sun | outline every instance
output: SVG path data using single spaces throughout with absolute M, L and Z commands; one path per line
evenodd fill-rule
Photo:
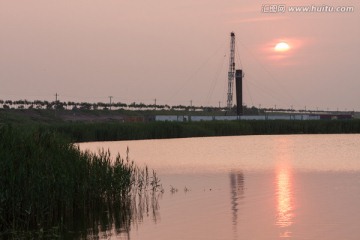
M 288 44 L 285 42 L 281 42 L 277 43 L 274 49 L 276 50 L 274 51 L 280 52 L 284 52 L 289 50 L 290 48 L 289 44 Z

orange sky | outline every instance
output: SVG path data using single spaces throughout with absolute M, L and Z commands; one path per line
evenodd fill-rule
M 0 99 L 30 99 L 53 100 L 56 92 L 60 95 L 60 100 L 69 101 L 107 102 L 110 95 L 114 96 L 113 101 L 153 103 L 156 97 L 158 104 L 189 104 L 218 106 L 219 100 L 224 107 L 226 102 L 229 37 L 231 31 L 235 32 L 237 40 L 237 65 L 245 70 L 244 104 L 266 107 L 288 107 L 314 109 L 360 110 L 360 70 L 358 66 L 360 49 L 360 3 L 354 0 L 341 1 L 341 6 L 355 6 L 354 13 L 264 13 L 260 11 L 264 4 L 282 3 L 288 6 L 323 5 L 323 1 L 315 0 L 260 1 L 240 0 L 219 1 L 191 0 L 174 1 L 156 0 L 151 1 L 99 0 L 31 0 L 1 0 L 0 5 Z M 290 50 L 282 53 L 274 52 L 273 47 L 280 41 L 286 41 L 290 46 Z M 326 5 L 339 6 L 340 1 L 326 1 Z

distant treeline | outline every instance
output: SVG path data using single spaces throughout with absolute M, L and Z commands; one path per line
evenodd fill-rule
M 152 110 L 156 109 L 161 110 L 175 110 L 198 111 L 196 110 L 205 111 L 211 111 L 218 110 L 223 111 L 227 110 L 226 107 L 199 106 L 192 105 L 175 105 L 171 106 L 167 104 L 145 104 L 141 102 L 139 103 L 133 102 L 128 104 L 121 102 L 103 102 L 91 103 L 87 102 L 61 101 L 60 100 L 54 101 L 45 101 L 37 100 L 33 101 L 25 100 L 18 100 L 14 101 L 10 100 L 0 100 L 0 108 L 7 109 L 50 109 L 65 110 L 63 109 L 71 110 L 75 109 L 86 110 L 117 110 L 121 109 L 132 110 Z
M 146 111 L 153 110 L 176 111 L 218 112 L 227 112 L 230 110 L 225 106 L 205 106 L 192 104 L 192 100 L 189 105 L 181 104 L 177 105 L 159 104 L 154 103 L 152 104 L 147 104 L 140 102 L 125 103 L 123 102 L 100 102 L 94 103 L 84 102 L 64 101 L 58 100 L 54 101 L 38 100 L 31 101 L 29 100 L 4 100 L 0 99 L 0 109 L 39 109 L 56 110 L 110 110 L 114 111 L 119 110 L 128 110 L 132 111 L 139 110 Z M 288 108 L 271 107 L 267 108 L 263 107 L 248 106 L 244 105 L 243 110 L 244 114 L 250 114 L 252 115 L 263 114 L 268 111 L 275 112 L 301 112 L 305 113 L 320 112 L 330 112 L 323 110 L 316 109 L 311 110 L 301 109 L 296 110 L 291 106 Z M 235 104 L 230 112 L 234 113 L 236 109 L 236 105 Z M 355 111 L 340 111 L 349 114 Z
M 270 121 L 215 121 L 193 122 L 159 122 L 137 123 L 62 123 L 49 126 L 59 132 L 69 136 L 74 142 L 101 141 L 131 140 L 148 139 L 185 138 L 190 137 L 224 136 L 247 135 L 282 134 L 323 134 L 346 133 L 360 133 L 360 120 L 340 120 L 318 121 L 297 121 L 274 120 Z

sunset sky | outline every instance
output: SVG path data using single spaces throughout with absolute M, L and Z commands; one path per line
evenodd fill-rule
M 230 37 L 232 30 L 236 35 L 236 67 L 244 69 L 244 101 L 247 106 L 268 107 L 304 109 L 355 110 L 360 111 L 360 2 L 356 0 L 279 0 L 185 0 L 179 1 L 156 0 L 0 0 L 0 99 L 54 100 L 57 92 L 61 101 L 109 102 L 108 96 L 113 96 L 113 101 L 129 103 L 134 102 L 153 103 L 156 97 L 158 104 L 189 105 L 191 100 L 194 105 L 226 106 L 227 78 Z M 301 12 L 289 12 L 289 6 L 349 6 L 354 8 L 353 12 Z M 274 3 L 285 5 L 285 12 L 268 12 Z M 275 45 L 281 42 L 288 43 L 288 48 L 276 52 Z

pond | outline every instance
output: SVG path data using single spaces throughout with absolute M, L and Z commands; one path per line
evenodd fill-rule
M 133 212 L 130 226 L 124 231 L 120 231 L 113 226 L 109 226 L 100 233 L 100 238 L 115 239 L 281 239 L 360 239 L 360 229 L 358 225 L 360 221 L 360 134 L 338 135 L 286 135 L 219 137 L 176 139 L 106 142 L 81 143 L 79 148 L 94 151 L 104 148 L 109 150 L 114 155 L 118 153 L 125 158 L 127 146 L 130 150 L 130 159 L 140 166 L 147 166 L 155 171 L 160 179 L 164 192 L 159 191 L 140 200 L 132 207 Z

